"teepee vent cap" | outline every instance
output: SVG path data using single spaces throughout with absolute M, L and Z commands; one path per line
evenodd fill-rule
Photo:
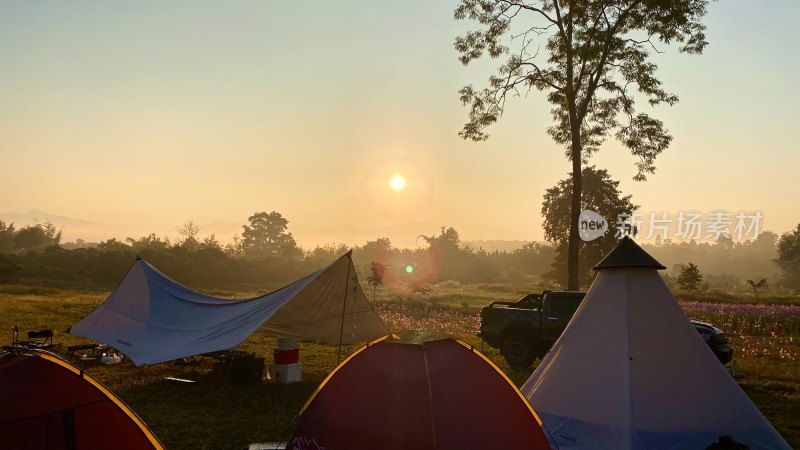
M 596 270 L 627 268 L 651 268 L 659 270 L 667 269 L 637 244 L 628 236 L 624 236 L 613 250 L 606 255 L 598 264 L 593 267 Z

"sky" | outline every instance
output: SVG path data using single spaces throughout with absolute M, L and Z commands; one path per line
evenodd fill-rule
M 418 234 L 432 235 L 445 225 L 456 228 L 463 239 L 542 240 L 541 200 L 545 190 L 566 177 L 571 165 L 544 131 L 551 123 L 548 104 L 539 92 L 513 100 L 485 143 L 464 142 L 456 135 L 468 116 L 456 93 L 464 84 L 484 85 L 497 60 L 462 66 L 452 45 L 455 37 L 476 26 L 453 18 L 454 1 L 318 1 L 296 2 L 242 1 L 6 1 L 0 3 L 0 217 L 23 223 L 47 215 L 60 218 L 65 240 L 137 237 L 153 232 L 174 237 L 178 226 L 190 219 L 201 225 L 201 236 L 214 233 L 225 242 L 257 211 L 278 211 L 289 220 L 289 229 L 304 247 L 337 242 L 353 245 L 384 235 L 399 247 L 414 247 Z M 752 1 L 713 1 L 705 20 L 709 45 L 702 56 L 684 55 L 669 47 L 653 58 L 665 87 L 680 97 L 678 105 L 652 110 L 675 137 L 670 148 L 656 160 L 657 172 L 644 183 L 633 181 L 635 158 L 611 140 L 589 163 L 607 169 L 644 213 L 665 211 L 672 217 L 683 211 L 762 213 L 761 228 L 781 233 L 798 225 L 800 155 L 795 129 L 800 121 L 796 18 L 800 16 L 800 1 L 775 0 L 756 8 Z M 392 191 L 388 180 L 398 173 L 407 179 L 404 190 Z

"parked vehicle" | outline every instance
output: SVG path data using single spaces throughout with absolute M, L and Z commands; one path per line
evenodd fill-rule
M 692 322 L 696 329 L 701 335 L 718 358 L 722 364 L 726 364 L 732 360 L 733 354 L 733 350 L 728 344 L 728 339 L 723 330 L 711 324 L 694 320 Z
M 480 331 L 476 334 L 491 347 L 499 348 L 506 361 L 513 367 L 525 368 L 531 365 L 537 357 L 542 357 L 555 342 L 564 330 L 587 293 L 579 291 L 544 291 L 540 294 L 529 294 L 514 302 L 494 302 L 481 309 L 481 320 Z M 723 331 L 711 324 L 692 320 L 694 326 L 724 365 L 732 359 L 733 352 Z

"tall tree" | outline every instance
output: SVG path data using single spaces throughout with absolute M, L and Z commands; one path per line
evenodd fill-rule
M 572 164 L 572 192 L 568 250 L 569 268 L 568 288 L 577 290 L 579 283 L 579 239 L 578 224 L 582 188 L 581 167 L 612 133 L 637 159 L 635 180 L 645 180 L 647 175 L 654 173 L 656 156 L 668 147 L 672 138 L 661 121 L 635 109 L 636 98 L 645 100 L 652 106 L 664 103 L 672 105 L 678 101 L 677 96 L 664 90 L 656 76 L 657 66 L 648 59 L 651 52 L 660 53 L 659 44 L 678 43 L 680 52 L 700 55 L 707 44 L 701 20 L 706 12 L 708 0 L 461 0 L 454 13 L 456 20 L 470 19 L 479 23 L 482 29 L 455 38 L 455 47 L 464 66 L 486 54 L 493 58 L 509 55 L 496 74 L 490 77 L 487 88 L 476 90 L 471 84 L 460 89 L 461 102 L 470 108 L 469 120 L 458 135 L 478 142 L 488 138 L 485 129 L 501 117 L 508 97 L 523 95 L 533 89 L 546 92 L 554 122 L 548 129 L 549 135 L 566 149 L 565 154 Z M 513 53 L 507 45 L 508 37 L 515 46 Z
M 623 195 L 618 187 L 620 182 L 612 179 L 607 171 L 590 166 L 583 169 L 582 178 L 585 187 L 582 191 L 580 208 L 594 211 L 605 219 L 608 231 L 602 236 L 590 241 L 581 241 L 581 251 L 578 265 L 580 285 L 587 286 L 591 280 L 592 267 L 617 244 L 615 225 L 620 214 L 630 214 L 639 207 L 631 202 L 632 195 Z M 572 177 L 559 181 L 557 185 L 547 190 L 544 196 L 542 207 L 543 224 L 545 239 L 556 245 L 557 254 L 552 264 L 553 268 L 546 276 L 560 284 L 567 284 L 567 253 L 569 238 L 569 226 L 571 210 Z
M 248 218 L 250 225 L 244 225 L 241 240 L 242 250 L 245 256 L 254 257 L 274 257 L 295 258 L 300 257 L 302 253 L 291 233 L 287 231 L 288 227 L 288 220 L 282 217 L 280 213 L 274 211 L 269 213 L 263 212 L 258 212 Z
M 796 288 L 800 288 L 800 224 L 798 224 L 796 229 L 790 232 L 783 234 L 778 242 L 778 257 L 774 260 L 781 270 L 784 276 L 783 283 L 785 287 Z

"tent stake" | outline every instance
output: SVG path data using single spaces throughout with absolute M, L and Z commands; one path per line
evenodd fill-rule
M 345 284 L 344 297 L 343 305 L 339 339 L 337 357 L 337 367 L 341 359 L 341 351 L 343 336 L 343 332 L 345 316 L 346 306 L 350 277 L 350 269 L 353 265 L 352 260 L 352 249 L 348 254 L 350 260 L 350 264 L 348 266 L 348 270 Z

